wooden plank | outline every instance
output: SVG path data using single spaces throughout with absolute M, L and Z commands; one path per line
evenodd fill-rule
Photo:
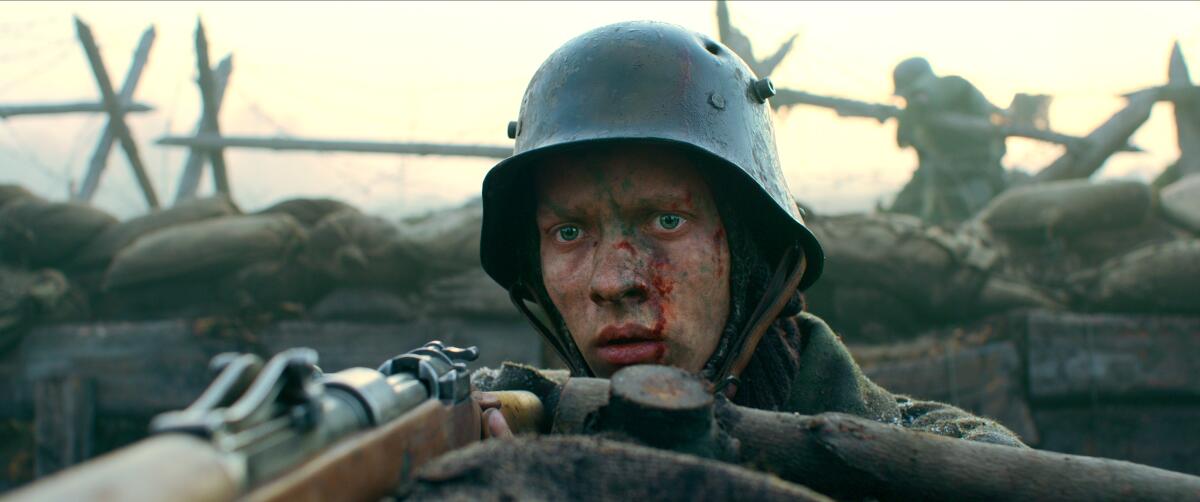
M 39 380 L 34 384 L 35 402 L 35 474 L 39 477 L 53 473 L 87 459 L 91 456 L 93 431 L 95 416 L 95 394 L 90 380 L 74 373 Z
M 160 206 L 147 173 L 141 160 L 137 145 L 133 139 L 131 133 L 124 120 L 123 113 L 120 106 L 122 102 L 117 98 L 93 35 L 89 27 L 77 17 L 75 18 L 77 33 L 90 64 L 101 94 L 102 101 L 110 118 L 110 124 L 124 151 L 149 206 L 156 209 Z
M 1122 404 L 1099 403 L 1093 406 L 1060 407 L 1045 409 L 1035 409 L 1034 417 L 1044 440 L 1038 448 L 1065 453 L 1103 457 L 1130 461 L 1200 476 L 1200 403 L 1157 404 L 1149 403 Z
M 1157 102 L 1159 93 L 1154 89 L 1140 91 L 1129 96 L 1127 105 L 1085 136 L 1083 146 L 1072 148 L 1035 175 L 1035 182 L 1041 182 L 1070 179 L 1088 179 L 1103 166 L 1109 157 L 1127 147 L 1130 138 L 1149 117 L 1153 105 Z
M 1022 368 L 1018 350 L 1012 342 L 997 342 L 979 346 L 961 345 L 957 340 L 939 340 L 925 352 L 912 354 L 909 358 L 877 362 L 863 366 L 864 373 L 873 381 L 891 392 L 906 394 L 918 399 L 946 402 L 982 416 L 994 419 L 1013 430 L 1027 443 L 1038 444 L 1039 434 L 1033 422 L 1028 404 L 1025 399 L 1021 378 Z
M 198 82 L 200 88 L 202 100 L 202 132 L 220 136 L 220 132 L 218 116 L 219 108 L 216 96 L 216 82 L 209 62 L 208 45 L 202 22 L 198 19 L 195 37 L 195 44 L 199 77 Z M 216 191 L 223 194 L 229 194 L 230 190 L 223 151 L 219 148 L 212 148 L 207 151 L 213 170 L 213 178 Z
M 1194 99 L 1177 101 L 1172 103 L 1177 132 L 1177 140 L 1180 153 L 1180 158 L 1177 163 L 1180 177 L 1200 172 L 1200 101 Z M 1168 87 L 1174 89 L 1187 89 L 1193 87 L 1190 73 L 1178 42 L 1173 46 L 1168 69 Z
M 1026 350 L 1030 399 L 1050 403 L 1066 400 L 1091 400 L 1105 398 L 1200 398 L 1200 318 L 1160 316 L 1130 316 L 1035 312 L 1027 320 Z
M 43 103 L 21 104 L 10 104 L 0 105 L 0 119 L 6 119 L 11 117 L 27 115 L 43 115 L 105 112 L 106 110 L 103 103 L 84 102 L 68 102 L 64 103 Z M 154 110 L 149 104 L 137 102 L 127 102 L 120 107 L 124 114 L 146 112 Z
M 202 175 L 206 155 L 204 150 L 197 148 L 191 148 L 188 153 L 176 192 L 175 199 L 176 204 L 182 201 L 195 197 Z M 213 76 L 215 85 L 214 94 L 218 111 L 223 103 L 224 96 L 232 69 L 232 56 L 228 55 L 221 61 L 213 71 Z M 203 115 L 197 122 L 193 134 L 203 134 Z
M 73 197 L 78 200 L 90 201 L 94 195 L 99 183 L 100 178 L 107 164 L 108 157 L 115 138 L 111 118 L 100 134 L 100 139 L 92 155 L 86 175 L 80 189 Z M 155 36 L 154 26 L 150 26 L 143 34 L 135 51 L 133 60 L 127 72 L 119 97 L 122 104 L 131 102 L 137 85 L 148 58 Z
M 512 155 L 512 147 L 495 145 L 485 145 L 395 142 L 327 140 L 300 138 L 233 136 L 215 136 L 208 133 L 192 137 L 182 136 L 164 136 L 155 141 L 161 145 L 184 146 L 195 148 L 253 148 L 257 149 L 368 153 L 480 157 L 502 159 Z

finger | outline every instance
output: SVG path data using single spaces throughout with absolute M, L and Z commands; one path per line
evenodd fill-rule
M 472 396 L 482 409 L 500 408 L 502 404 L 499 398 L 493 394 L 485 392 L 477 392 L 472 393 Z
M 490 437 L 499 438 L 511 437 L 513 434 L 503 414 L 496 409 L 490 409 L 484 412 L 484 419 L 487 425 L 487 430 Z

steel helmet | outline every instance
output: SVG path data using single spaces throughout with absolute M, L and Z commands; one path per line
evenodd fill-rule
M 808 229 L 786 183 L 778 159 L 773 128 L 766 101 L 775 91 L 768 79 L 758 79 L 744 61 L 726 47 L 708 36 L 671 24 L 636 20 L 600 27 L 576 37 L 555 51 L 534 74 L 523 96 L 517 122 L 509 124 L 509 136 L 515 139 L 514 154 L 491 168 L 482 186 L 483 215 L 480 258 L 485 272 L 511 293 L 528 259 L 518 226 L 524 223 L 519 208 L 533 197 L 528 175 L 546 153 L 606 142 L 642 142 L 672 145 L 711 160 L 712 168 L 726 174 L 732 186 L 721 186 L 754 208 L 753 219 L 771 229 L 772 235 L 801 251 L 807 264 L 797 286 L 800 290 L 812 284 L 822 272 L 823 254 L 816 238 Z
M 935 75 L 930 64 L 924 57 L 913 57 L 904 60 L 898 64 L 893 71 L 894 95 L 903 95 L 906 93 L 920 81 Z

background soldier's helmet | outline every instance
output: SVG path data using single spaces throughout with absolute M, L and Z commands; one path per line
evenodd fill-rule
M 533 75 L 523 98 L 517 122 L 509 125 L 509 135 L 516 139 L 514 155 L 498 163 L 484 179 L 481 260 L 486 273 L 511 292 L 528 260 L 523 227 L 533 195 L 529 172 L 545 154 L 586 145 L 616 142 L 643 142 L 672 145 L 706 158 L 728 183 L 720 188 L 732 191 L 773 239 L 802 247 L 808 264 L 799 289 L 812 285 L 822 270 L 823 254 L 815 236 L 807 229 L 783 176 L 776 151 L 774 133 L 766 101 L 775 92 L 768 79 L 758 79 L 744 62 L 728 48 L 705 35 L 673 25 L 654 22 L 626 22 L 601 27 L 574 38 L 554 52 Z
M 929 62 L 924 57 L 913 57 L 900 62 L 893 71 L 894 95 L 905 95 L 917 84 L 923 80 L 934 76 L 932 68 Z

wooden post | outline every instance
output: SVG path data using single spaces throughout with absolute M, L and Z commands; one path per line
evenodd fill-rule
M 197 191 L 202 174 L 207 150 L 195 147 L 190 149 L 176 190 L 175 201 L 176 205 L 180 202 L 194 197 Z M 222 60 L 213 71 L 213 75 L 215 84 L 214 95 L 218 112 L 222 105 L 224 96 L 232 69 L 232 56 L 228 55 Z M 194 134 L 203 134 L 203 114 L 194 128 Z
M 83 461 L 91 456 L 95 412 L 94 387 L 91 381 L 76 375 L 70 375 L 65 377 L 44 379 L 34 382 L 35 476 L 42 477 Z
M 121 108 L 122 101 L 117 97 L 90 28 L 79 19 L 75 18 L 78 36 L 83 46 L 97 82 L 105 108 L 110 118 L 109 124 L 120 143 L 133 170 L 149 206 L 154 209 L 158 208 L 159 204 L 139 154 L 137 146 L 124 120 L 124 114 Z
M 1178 145 L 1180 152 L 1180 158 L 1178 162 L 1180 177 L 1195 173 L 1200 173 L 1200 103 L 1193 99 L 1172 102 L 1176 124 Z M 1168 87 L 1175 88 L 1192 88 L 1190 73 L 1178 42 L 1172 48 L 1168 70 Z
M 75 195 L 76 200 L 91 201 L 99 182 L 100 177 L 106 167 L 109 153 L 115 139 L 114 128 L 111 117 L 101 134 L 100 139 L 93 153 L 86 176 L 80 189 Z M 119 101 L 123 104 L 131 102 L 142 72 L 148 59 L 150 49 L 155 38 L 155 31 L 152 25 L 143 34 L 134 55 L 134 59 L 128 71 L 119 96 Z
M 198 19 L 195 38 L 199 79 L 198 79 L 202 100 L 202 132 L 219 136 L 220 132 L 218 117 L 219 107 L 216 96 L 216 82 L 209 62 L 208 45 L 202 22 Z M 213 169 L 213 178 L 216 191 L 223 194 L 230 194 L 230 190 L 223 150 L 216 148 L 208 151 Z
M 0 105 L 0 119 L 5 119 L 16 116 L 29 115 L 38 115 L 105 112 L 104 103 L 78 102 L 68 102 L 66 103 L 48 103 Z M 124 113 L 144 112 L 154 110 L 150 105 L 143 103 L 125 103 L 120 107 Z
M 159 138 L 156 143 L 161 145 L 184 146 L 204 149 L 227 148 L 249 148 L 279 150 L 328 151 L 346 152 L 479 157 L 501 159 L 509 157 L 512 153 L 512 146 L 486 145 L 360 141 L 323 140 L 317 139 L 231 136 L 217 136 L 209 134 L 202 134 L 194 137 L 168 136 Z

